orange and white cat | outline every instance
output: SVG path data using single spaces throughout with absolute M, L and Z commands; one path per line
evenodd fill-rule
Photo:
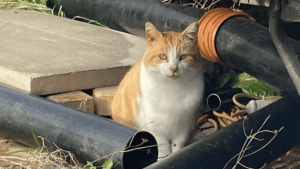
M 188 139 L 191 132 L 195 129 L 196 121 L 200 115 L 199 110 L 202 101 L 204 86 L 203 72 L 202 68 L 203 60 L 199 52 L 197 41 L 198 24 L 196 22 L 189 25 L 182 33 L 169 31 L 165 32 L 158 31 L 152 23 L 146 22 L 146 36 L 148 44 L 145 52 L 137 62 L 126 75 L 122 81 L 112 102 L 112 116 L 115 121 L 132 127 L 139 128 L 144 126 L 143 130 L 149 132 L 154 135 L 158 143 L 159 157 L 164 157 L 184 147 Z

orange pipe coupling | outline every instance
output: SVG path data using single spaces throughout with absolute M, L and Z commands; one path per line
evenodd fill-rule
M 203 57 L 212 62 L 218 62 L 224 65 L 226 65 L 219 57 L 215 47 L 215 37 L 220 26 L 228 19 L 235 16 L 239 16 L 244 17 L 250 20 L 255 21 L 250 15 L 244 12 L 237 11 L 237 12 L 231 10 L 227 8 L 216 8 L 209 11 L 199 20 L 198 39 L 198 44 L 200 51 Z

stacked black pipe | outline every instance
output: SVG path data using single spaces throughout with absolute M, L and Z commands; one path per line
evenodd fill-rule
M 295 105 L 299 105 L 300 99 L 288 98 L 284 98 L 277 101 L 253 114 L 249 115 L 242 125 L 244 120 L 240 120 L 198 141 L 171 155 L 167 158 L 149 166 L 145 169 L 201 169 L 232 169 L 235 164 L 238 169 L 243 169 L 242 164 L 250 168 L 260 168 L 276 159 L 280 155 L 284 154 L 293 147 L 299 144 L 300 140 L 299 124 L 300 114 L 300 106 Z M 239 161 L 237 155 L 242 152 L 242 148 L 246 141 L 246 137 L 250 135 L 252 129 L 252 134 L 256 133 L 268 117 L 270 116 L 261 130 L 279 131 L 283 126 L 283 128 L 272 141 L 270 140 L 274 135 L 273 133 L 265 132 L 257 135 L 256 137 L 263 140 L 261 141 L 255 140 L 248 146 L 244 156 Z M 270 141 L 271 141 L 266 147 L 255 153 L 252 155 L 246 156 L 258 150 L 268 143 Z M 244 135 L 243 125 L 246 131 Z M 242 165 L 238 164 L 238 160 Z
M 48 0 L 48 6 L 57 6 L 62 5 L 67 17 L 82 16 L 91 19 L 97 20 L 111 28 L 144 37 L 145 33 L 144 28 L 145 22 L 150 21 L 161 31 L 173 30 L 174 31 L 182 31 L 192 22 L 198 22 L 200 18 L 204 15 L 204 10 L 194 8 L 187 6 L 181 6 L 177 4 L 165 4 L 158 1 L 150 0 L 74 0 Z M 233 17 L 224 22 L 217 33 L 216 40 L 216 49 L 220 58 L 230 65 L 238 69 L 248 73 L 261 80 L 266 82 L 273 87 L 285 94 L 297 96 L 295 87 L 271 39 L 267 28 L 241 17 Z M 289 39 L 297 56 L 300 56 L 300 43 L 292 39 Z
M 87 18 L 100 21 L 103 24 L 109 27 L 109 28 L 137 35 L 145 38 L 145 33 L 144 29 L 145 25 L 145 22 L 150 21 L 160 30 L 167 31 L 165 30 L 181 31 L 185 29 L 191 22 L 197 22 L 204 13 L 204 11 L 186 6 L 181 6 L 177 4 L 165 4 L 155 0 L 48 0 L 46 5 L 52 8 L 56 5 L 57 6 L 61 6 L 67 17 L 72 18 L 76 16 L 86 17 Z
M 245 127 L 246 134 L 250 134 L 252 128 L 255 133 L 267 117 L 271 115 L 263 129 L 274 131 L 284 127 L 269 145 L 253 155 L 245 157 L 240 160 L 241 164 L 253 168 L 258 168 L 270 162 L 293 147 L 299 144 L 300 138 L 298 130 L 300 126 L 298 122 L 300 115 L 299 98 L 292 98 L 297 96 L 296 90 L 276 49 L 272 42 L 267 28 L 243 18 L 234 17 L 224 22 L 217 33 L 216 40 L 216 49 L 221 59 L 232 66 L 248 73 L 266 82 L 284 93 L 287 97 L 280 100 L 250 115 L 243 125 L 241 120 L 191 145 L 146 168 L 175 168 L 182 169 L 189 168 L 215 169 L 224 167 L 231 158 L 234 159 L 226 166 L 231 169 L 237 162 L 236 155 L 240 152 L 246 138 L 243 127 Z M 57 6 L 61 5 L 67 17 L 80 16 L 97 20 L 111 28 L 138 35 L 144 36 L 144 23 L 150 21 L 156 25 L 158 29 L 164 31 L 168 30 L 181 31 L 189 24 L 199 20 L 204 13 L 202 10 L 189 7 L 184 7 L 174 4 L 165 4 L 151 0 L 51 0 L 47 5 Z M 44 137 L 55 135 L 56 140 L 60 140 L 60 146 L 75 150 L 81 146 L 71 143 L 65 142 L 65 137 L 74 137 L 74 139 L 80 139 L 86 143 L 95 143 L 87 138 L 93 138 L 98 133 L 92 132 L 86 135 L 90 137 L 76 137 L 76 130 L 80 130 L 85 125 L 78 125 L 79 119 L 75 119 L 68 113 L 64 118 L 69 122 L 67 126 L 64 119 L 46 125 L 44 121 L 36 120 L 39 118 L 54 119 L 62 115 L 56 113 L 56 105 L 45 103 L 38 98 L 34 98 L 30 101 L 26 101 L 26 97 L 21 98 L 14 92 L 3 89 L 0 96 L 1 110 L 0 132 L 17 139 L 12 133 L 20 130 L 24 139 L 29 138 L 31 134 L 25 131 L 26 125 L 19 123 L 25 120 L 22 109 L 26 108 L 27 113 L 33 112 L 32 121 L 38 132 L 44 134 L 39 127 L 45 125 L 49 130 Z M 89 117 L 86 132 L 94 126 L 111 133 L 112 144 L 118 144 L 119 138 L 118 134 L 127 133 L 131 135 L 135 132 L 118 126 L 121 132 L 112 131 L 105 125 L 112 123 L 103 120 L 103 124 L 99 124 Z M 252 148 L 247 150 L 249 154 L 258 149 L 271 139 L 273 134 L 264 133 L 257 136 L 265 141 L 256 141 Z M 92 155 L 99 156 L 95 151 L 104 147 L 97 144 L 96 148 L 91 146 L 83 157 Z M 289 38 L 296 55 L 300 56 L 300 43 Z M 37 114 L 32 108 L 41 105 Z M 127 144 L 129 137 L 126 137 L 126 143 L 122 142 L 121 145 Z M 42 114 L 42 109 L 48 110 Z M 66 132 L 66 136 L 60 134 Z M 84 117 L 78 114 L 79 118 Z M 237 168 L 241 168 L 240 163 Z
M 105 159 L 111 158 L 112 156 L 102 159 L 102 157 L 115 153 L 113 157 L 115 168 L 122 169 L 142 168 L 156 161 L 158 153 L 156 142 L 153 136 L 146 132 L 139 132 L 136 134 L 137 131 L 96 115 L 89 114 L 42 98 L 26 94 L 6 87 L 0 86 L 0 135 L 11 138 L 24 144 L 34 147 L 38 146 L 34 139 L 29 126 L 30 123 L 38 136 L 42 136 L 51 142 L 45 141 L 46 146 L 51 150 L 57 150 L 53 143 L 63 149 L 71 151 L 80 162 L 92 161 L 100 159 L 94 165 L 102 165 Z M 122 150 L 129 150 L 134 148 L 138 150 L 127 152 L 118 152 Z M 30 122 L 27 121 L 26 114 L 29 118 Z M 148 148 L 140 148 L 149 146 Z

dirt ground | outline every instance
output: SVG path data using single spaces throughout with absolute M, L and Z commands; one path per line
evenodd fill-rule
M 300 145 L 290 150 L 292 151 L 289 151 L 284 155 L 265 167 L 264 169 L 300 169 Z M 27 146 L 19 143 L 13 140 L 0 136 L 0 155 L 2 156 L 3 154 L 11 152 L 31 148 Z M 4 168 L 10 168 L 10 167 L 12 163 L 8 161 L 12 161 L 18 163 L 22 161 L 23 160 L 11 159 L 5 159 L 2 157 L 0 157 L 0 169 Z M 27 152 L 22 152 L 20 153 L 16 153 L 12 155 L 23 159 L 29 158 L 31 154 Z M 202 137 L 210 134 L 211 132 L 212 131 L 208 131 L 198 136 Z M 13 167 L 16 168 L 20 168 L 18 167 Z
M 78 169 L 89 168 L 85 164 L 78 162 L 75 157 L 71 152 L 60 149 L 59 148 L 52 152 L 43 152 L 35 154 L 33 158 L 31 158 L 33 153 L 32 149 L 36 150 L 36 149 L 19 143 L 13 140 L 6 138 L 0 136 L 0 169 L 17 169 L 22 168 L 26 169 L 28 168 L 33 169 L 37 168 L 50 169 L 71 168 Z M 6 157 L 5 154 L 17 151 L 24 150 L 28 150 L 26 149 L 31 149 L 31 151 L 24 152 L 14 153 Z
M 0 136 L 0 155 L 2 156 L 2 155 L 7 153 L 30 148 L 30 147 L 27 146 L 19 143 L 13 140 Z M 7 160 L 19 163 L 20 162 L 23 160 L 11 159 L 8 156 L 6 160 L 5 157 L 4 157 L 0 157 L 0 168 L 8 168 L 11 164 L 12 163 L 7 161 Z M 31 156 L 30 155 L 30 154 L 26 152 L 19 152 L 21 153 L 16 153 L 12 155 L 18 157 L 25 159 Z

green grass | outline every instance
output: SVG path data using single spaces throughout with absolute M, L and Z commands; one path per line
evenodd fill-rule
M 60 6 L 56 6 L 52 9 L 47 7 L 46 4 L 47 0 L 0 0 L 0 9 L 8 10 L 9 9 L 20 9 L 33 10 L 41 12 L 59 16 L 63 17 L 65 16 L 61 5 Z M 88 21 L 88 23 L 100 26 L 104 26 L 99 21 L 95 20 L 91 20 L 86 18 Z M 83 18 L 79 16 L 78 16 L 76 17 Z
M 35 10 L 41 12 L 52 14 L 53 14 L 53 10 L 49 8 L 46 5 L 46 1 L 48 0 L 0 0 L 0 9 L 24 9 Z
M 15 151 L 8 153 L 7 153 L 2 156 L 8 156 L 12 155 L 16 153 L 23 152 L 32 152 L 32 156 L 35 156 L 37 153 L 42 152 L 46 152 L 46 150 L 44 150 L 40 142 L 39 141 L 35 131 L 33 128 L 33 126 L 32 126 L 29 118 L 26 113 L 26 118 L 30 129 L 33 137 L 38 146 L 38 147 L 34 149 L 32 148 L 26 149 Z
M 29 128 L 34 139 L 37 145 L 37 148 L 32 148 L 24 149 L 7 153 L 2 155 L 3 156 L 10 156 L 16 153 L 23 152 L 31 152 L 31 158 L 39 153 L 47 153 L 47 150 L 43 148 L 45 148 L 44 144 L 41 144 L 36 133 L 36 132 L 33 127 L 31 123 L 30 119 L 26 113 L 25 114 Z M 101 167 L 104 169 L 111 169 L 113 165 L 113 161 L 112 158 L 108 158 L 110 159 L 106 159 L 104 163 L 103 163 Z M 93 162 L 87 161 L 86 167 L 88 167 L 88 169 L 96 169 L 96 166 L 93 165 Z

